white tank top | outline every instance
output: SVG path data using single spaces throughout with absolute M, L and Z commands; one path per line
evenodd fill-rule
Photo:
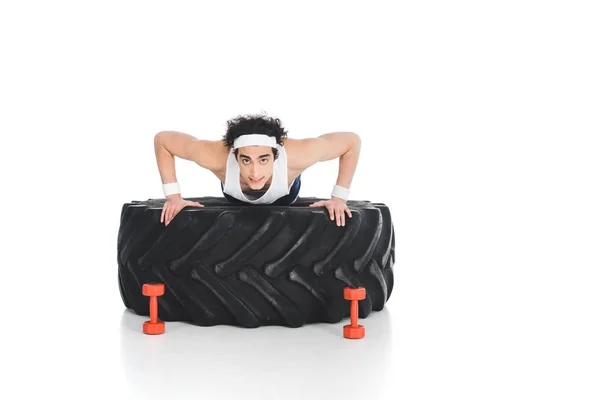
M 225 183 L 224 182 L 223 192 L 237 199 L 247 203 L 258 204 L 269 204 L 290 193 L 291 185 L 288 185 L 287 155 L 284 146 L 277 144 L 278 156 L 273 165 L 273 171 L 271 185 L 263 195 L 255 199 L 243 193 L 241 189 L 240 178 L 240 169 L 234 153 L 234 149 L 231 149 L 227 159 Z

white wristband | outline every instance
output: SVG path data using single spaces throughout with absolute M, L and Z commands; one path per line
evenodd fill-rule
M 163 190 L 165 197 L 169 196 L 169 195 L 181 193 L 180 186 L 178 182 L 173 182 L 171 183 L 163 184 Z
M 335 196 L 336 197 L 344 199 L 342 200 L 347 200 L 349 196 L 349 189 L 338 185 L 335 185 L 332 192 L 331 196 Z

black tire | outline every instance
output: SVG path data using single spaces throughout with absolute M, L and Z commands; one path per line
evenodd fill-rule
M 349 316 L 349 302 L 342 297 L 344 287 L 365 287 L 368 296 L 359 302 L 359 318 L 365 318 L 373 311 L 381 311 L 390 297 L 393 286 L 393 268 L 395 256 L 395 234 L 390 212 L 384 204 L 349 200 L 347 204 L 354 217 L 347 218 L 344 228 L 331 221 L 326 207 L 310 208 L 309 204 L 323 199 L 307 197 L 298 199 L 292 206 L 254 205 L 233 205 L 222 197 L 199 197 L 185 199 L 200 202 L 205 208 L 185 207 L 166 228 L 160 221 L 164 198 L 123 204 L 117 242 L 119 288 L 124 305 L 140 315 L 149 315 L 149 298 L 142 296 L 141 285 L 150 282 L 165 283 L 165 294 L 159 298 L 159 319 L 166 321 L 188 321 L 198 325 L 209 326 L 224 324 L 251 327 L 274 325 L 296 327 L 315 322 L 336 323 Z

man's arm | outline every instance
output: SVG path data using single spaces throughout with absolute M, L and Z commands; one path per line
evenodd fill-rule
M 318 136 L 320 137 L 297 140 L 297 145 L 294 159 L 289 161 L 292 169 L 304 170 L 318 162 L 328 161 L 339 157 L 339 171 L 336 184 L 349 189 L 358 163 L 361 146 L 361 140 L 358 134 L 351 132 L 332 132 Z
M 177 182 L 174 156 L 194 162 L 200 166 L 214 171 L 218 169 L 219 156 L 221 148 L 223 146 L 222 142 L 216 141 L 201 140 L 185 133 L 173 131 L 163 131 L 156 134 L 154 138 L 154 145 L 157 163 L 162 182 L 165 183 Z

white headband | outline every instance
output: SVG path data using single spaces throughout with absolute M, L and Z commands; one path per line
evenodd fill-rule
M 234 140 L 233 145 L 234 149 L 247 146 L 269 146 L 275 148 L 277 147 L 276 137 L 274 137 L 263 134 L 244 134 Z

